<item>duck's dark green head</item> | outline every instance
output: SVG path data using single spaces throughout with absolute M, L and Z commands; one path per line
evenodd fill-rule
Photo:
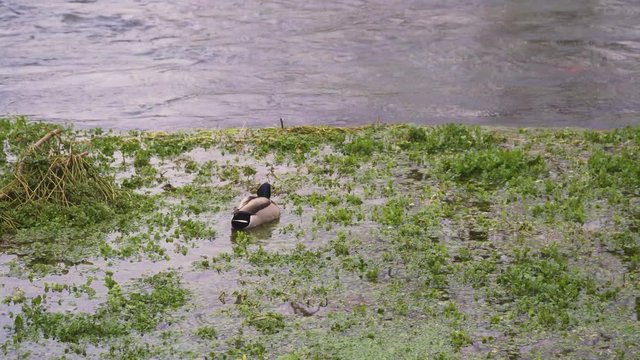
M 257 196 L 262 197 L 270 198 L 271 194 L 271 185 L 268 183 L 264 183 L 258 188 L 257 192 Z

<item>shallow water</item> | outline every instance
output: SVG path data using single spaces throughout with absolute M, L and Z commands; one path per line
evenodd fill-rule
M 176 3 L 156 0 L 70 1 L 0 0 L 0 114 L 25 114 L 51 121 L 68 121 L 82 127 L 162 129 L 278 125 L 281 116 L 287 125 L 302 124 L 350 125 L 377 121 L 431 123 L 458 121 L 469 123 L 522 126 L 576 126 L 607 128 L 640 122 L 640 87 L 636 86 L 640 71 L 640 3 L 629 0 L 543 0 L 534 2 L 478 0 L 449 2 L 404 0 L 382 1 L 335 0 L 311 4 L 298 1 L 217 1 L 189 0 Z
M 404 353 L 386 358 L 395 359 L 419 345 L 422 357 L 434 346 L 442 346 L 450 357 L 557 357 L 600 358 L 609 353 L 637 354 L 638 332 L 633 332 L 638 310 L 638 291 L 631 285 L 634 274 L 611 234 L 622 233 L 637 202 L 608 202 L 598 188 L 575 187 L 568 191 L 596 206 L 585 206 L 585 223 L 563 217 L 564 208 L 548 208 L 557 217 L 537 216 L 532 209 L 539 203 L 548 204 L 550 190 L 541 184 L 557 182 L 562 190 L 590 176 L 592 169 L 570 159 L 588 158 L 592 151 L 623 154 L 634 149 L 634 130 L 620 131 L 616 139 L 577 132 L 490 130 L 496 139 L 504 139 L 504 148 L 525 148 L 528 155 L 544 157 L 548 170 L 534 178 L 519 171 L 522 177 L 499 190 L 473 187 L 471 182 L 446 179 L 444 170 L 437 166 L 458 153 L 436 152 L 417 160 L 424 148 L 403 149 L 404 141 L 398 128 L 375 127 L 348 135 L 353 138 L 392 139 L 389 145 L 359 159 L 359 171 L 339 172 L 342 163 L 326 155 L 347 159 L 342 145 L 313 145 L 304 163 L 278 162 L 281 153 L 274 151 L 265 157 L 257 156 L 250 140 L 229 152 L 242 136 L 221 137 L 199 133 L 192 138 L 214 146 L 186 151 L 173 159 L 150 159 L 162 180 L 140 190 L 153 194 L 162 192 L 166 183 L 179 187 L 191 184 L 196 188 L 220 186 L 233 194 L 228 197 L 211 196 L 211 208 L 198 214 L 183 211 L 189 201 L 182 193 L 169 191 L 159 200 L 160 212 L 179 218 L 203 221 L 217 231 L 214 238 L 189 239 L 173 236 L 175 228 L 167 229 L 141 215 L 137 232 L 152 234 L 153 243 L 166 251 L 167 259 L 156 260 L 158 252 L 141 250 L 129 256 L 90 257 L 87 262 L 29 280 L 14 255 L 0 254 L 0 328 L 0 344 L 10 344 L 16 327 L 13 314 L 25 313 L 21 304 L 6 303 L 22 291 L 27 301 L 45 291 L 45 283 L 80 285 L 92 278 L 97 298 L 89 298 L 89 292 L 47 292 L 46 308 L 51 312 L 94 313 L 108 300 L 105 279 L 108 270 L 128 294 L 135 279 L 171 269 L 176 270 L 190 295 L 187 305 L 174 310 L 150 331 L 131 336 L 137 342 L 151 345 L 159 358 L 207 357 L 214 350 L 218 353 L 244 348 L 238 338 L 264 345 L 269 358 L 324 342 L 344 349 L 365 339 L 367 349 L 381 342 Z M 529 296 L 513 295 L 500 278 L 514 268 L 530 278 L 538 276 L 537 268 L 559 268 L 557 279 L 593 278 L 598 296 L 584 292 L 575 302 L 575 326 L 565 330 L 540 331 L 518 326 L 538 321 L 532 315 L 516 317 L 520 299 L 531 301 Z M 282 209 L 281 221 L 249 231 L 255 241 L 244 256 L 237 253 L 240 236 L 230 230 L 231 209 L 264 178 L 274 184 L 274 199 Z M 75 345 L 57 340 L 26 341 L 4 353 L 5 358 L 49 358 L 56 355 L 74 358 Z M 83 338 L 79 346 L 91 358 L 105 357 L 113 346 L 134 349 L 123 337 L 106 337 L 91 345 Z M 252 322 L 269 314 L 284 315 L 285 327 L 278 334 L 264 335 Z M 121 152 L 112 157 L 118 183 L 134 174 L 134 155 L 123 161 Z M 448 345 L 453 331 L 464 331 L 471 339 L 459 352 Z M 546 262 L 550 255 L 537 248 L 553 249 L 561 248 L 561 261 Z M 522 266 L 522 249 L 532 249 L 533 267 Z M 219 338 L 208 340 L 197 334 L 204 326 L 215 330 Z M 154 145 L 174 145 L 173 137 L 153 136 Z M 118 232 L 107 241 L 115 248 L 127 246 L 127 240 L 113 241 Z M 351 221 L 341 222 L 337 211 L 342 209 L 352 214 Z M 530 181 L 542 182 L 535 195 L 526 184 Z M 360 356 L 334 356 L 342 358 L 383 358 L 362 352 Z M 300 306 L 315 314 L 306 316 L 295 309 Z M 228 262 L 223 258 L 207 261 L 222 254 L 229 254 Z M 631 179 L 617 171 L 607 175 Z M 473 132 L 452 131 L 450 137 Z M 255 169 L 255 174 L 244 173 L 245 166 Z M 261 257 L 261 249 L 277 258 Z M 618 292 L 611 300 L 603 291 Z M 300 139 L 300 133 L 289 131 L 293 139 Z M 484 145 L 475 144 L 471 151 L 483 149 Z

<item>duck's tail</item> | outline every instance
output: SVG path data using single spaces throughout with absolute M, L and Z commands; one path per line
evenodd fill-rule
M 252 214 L 247 212 L 238 212 L 236 213 L 235 213 L 231 221 L 232 228 L 237 229 L 243 229 L 249 226 Z

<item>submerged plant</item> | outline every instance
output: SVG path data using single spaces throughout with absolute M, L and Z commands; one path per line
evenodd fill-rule
M 570 268 L 567 257 L 559 252 L 557 245 L 551 245 L 544 248 L 537 254 L 532 254 L 528 247 L 521 250 L 516 249 L 514 264 L 508 267 L 503 274 L 498 277 L 497 282 L 504 287 L 509 296 L 513 296 L 520 312 L 527 315 L 539 325 L 546 328 L 566 328 L 573 323 L 572 312 L 581 307 L 581 299 L 585 296 L 597 294 L 595 282 L 578 270 Z
M 151 287 L 145 290 L 125 292 L 118 283 L 113 280 L 109 272 L 105 278 L 105 284 L 108 290 L 107 302 L 99 306 L 95 313 L 65 313 L 48 311 L 46 307 L 47 295 L 40 295 L 23 304 L 21 314 L 15 316 L 13 320 L 13 342 L 18 343 L 28 339 L 35 340 L 41 337 L 55 339 L 65 343 L 76 343 L 83 341 L 94 343 L 111 338 L 124 336 L 135 330 L 141 334 L 151 331 L 166 315 L 168 311 L 177 309 L 185 304 L 187 300 L 188 292 L 182 288 L 178 275 L 174 272 L 163 272 L 147 278 L 139 279 L 137 287 Z
M 493 149 L 475 152 L 468 152 L 444 159 L 440 165 L 440 171 L 454 180 L 461 183 L 470 182 L 486 188 L 496 188 L 501 186 L 510 181 L 523 177 L 536 177 L 541 174 L 545 167 L 544 159 L 541 156 L 531 157 L 521 150 L 507 150 L 496 148 Z

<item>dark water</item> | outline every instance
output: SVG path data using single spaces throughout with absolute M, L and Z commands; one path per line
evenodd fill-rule
M 26 114 L 51 121 L 68 121 L 80 126 L 159 129 L 275 125 L 282 116 L 287 124 L 317 124 L 350 125 L 377 121 L 431 123 L 450 121 L 517 126 L 578 126 L 604 128 L 640 123 L 640 1 L 630 0 L 443 1 L 425 0 L 241 1 L 61 0 L 0 0 L 0 114 Z

